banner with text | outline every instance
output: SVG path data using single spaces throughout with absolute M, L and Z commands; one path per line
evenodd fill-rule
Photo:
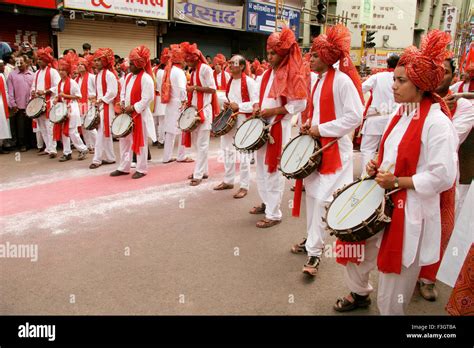
M 275 31 L 275 19 L 276 9 L 275 5 L 269 4 L 265 4 L 253 1 L 249 1 L 247 4 L 247 31 L 269 34 Z M 296 39 L 299 37 L 300 27 L 300 18 L 301 14 L 299 10 L 287 7 L 283 7 L 283 12 L 279 6 L 279 11 L 278 20 L 278 28 L 280 29 L 284 24 L 295 32 Z

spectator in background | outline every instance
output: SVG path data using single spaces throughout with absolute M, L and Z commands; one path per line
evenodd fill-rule
M 5 69 L 5 65 L 4 61 L 0 59 L 0 74 L 4 74 Z
M 92 54 L 91 49 L 92 48 L 90 44 L 88 43 L 84 43 L 82 46 L 83 52 L 82 56 L 85 58 L 89 55 Z
M 12 50 L 8 43 L 4 42 L 0 42 L 0 59 L 2 59 L 5 54 L 13 52 L 12 51 Z
M 71 48 L 67 49 L 63 51 L 63 56 L 65 56 L 70 52 L 74 53 L 75 55 L 76 53 L 75 49 Z
M 13 53 L 8 53 L 3 56 L 3 61 L 6 63 L 4 73 L 5 79 L 7 79 L 9 74 L 15 69 L 15 62 L 14 58 Z
M 208 65 L 212 67 L 213 66 L 212 61 L 212 57 L 209 55 L 206 56 L 206 60 L 208 64 Z
M 28 63 L 29 59 L 25 54 L 16 58 L 16 64 L 17 68 L 9 74 L 7 81 L 8 91 L 8 104 L 11 109 L 10 122 L 10 126 L 13 142 L 21 152 L 25 152 L 29 148 L 34 147 L 32 124 L 32 120 L 26 115 L 25 110 L 30 98 L 30 91 L 34 76 L 33 72 L 28 69 Z

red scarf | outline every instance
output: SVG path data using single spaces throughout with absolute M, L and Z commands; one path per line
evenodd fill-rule
M 474 92 L 474 79 L 471 79 L 469 83 L 469 87 L 468 92 Z M 458 89 L 458 93 L 463 93 L 464 85 L 465 85 L 465 81 L 463 81 L 460 85 Z
M 267 146 L 265 158 L 265 163 L 268 167 L 268 172 L 271 173 L 276 172 L 281 155 L 282 147 L 282 128 L 281 121 L 285 115 L 282 114 L 275 117 L 274 123 L 271 127 L 270 132 L 270 136 L 274 139 L 274 143 L 267 142 Z M 260 99 L 259 104 L 261 108 L 262 106 L 264 96 L 266 89 L 272 70 L 270 69 L 264 73 L 261 84 L 260 91 Z M 287 101 L 286 97 L 280 95 L 281 103 L 282 105 L 286 105 Z
M 61 140 L 61 133 L 68 138 L 69 134 L 69 115 L 63 123 L 55 123 L 53 127 L 53 137 L 55 141 Z M 71 95 L 71 80 L 68 76 L 65 81 L 61 80 L 58 85 L 58 102 L 63 102 L 62 98 L 60 95 L 62 91 L 67 95 Z M 68 106 L 68 113 L 69 111 L 69 107 L 70 99 L 66 99 L 65 101 Z M 63 86 L 64 83 L 64 88 Z
M 133 139 L 132 150 L 137 156 L 140 155 L 141 147 L 145 146 L 144 145 L 143 128 L 142 119 L 142 115 L 134 111 L 131 116 L 133 120 L 134 125 L 133 132 Z M 130 105 L 133 105 L 138 102 L 142 99 L 142 88 L 141 83 L 144 72 L 143 69 L 137 76 L 132 87 L 130 98 Z M 125 86 L 125 92 L 132 75 L 131 73 L 127 78 Z
M 45 67 L 45 77 L 44 90 L 47 91 L 51 88 L 51 74 L 50 70 L 51 70 L 50 66 Z M 46 106 L 46 118 L 49 119 L 49 114 L 51 106 L 50 105 L 50 98 L 51 98 L 50 94 L 45 94 Z M 42 70 L 39 70 L 36 75 L 35 86 L 35 93 L 37 90 L 38 82 L 38 78 L 41 71 Z
M 198 114 L 200 118 L 201 124 L 205 122 L 204 107 L 204 93 L 202 92 L 195 91 L 197 96 L 197 108 L 199 112 Z M 195 70 L 191 73 L 190 84 L 191 86 L 194 80 L 194 76 L 196 76 L 196 80 L 195 84 L 200 87 L 203 87 L 200 78 L 200 70 L 203 63 L 199 62 Z M 186 132 L 182 131 L 182 144 L 186 147 L 191 147 L 191 132 Z M 216 92 L 212 96 L 212 101 L 213 117 L 220 112 Z M 188 92 L 188 106 L 191 106 L 193 94 L 193 91 Z
M 245 73 L 242 73 L 240 81 L 241 81 L 241 96 L 242 102 L 249 102 L 250 98 L 247 84 L 246 77 Z M 226 96 L 228 100 L 228 96 L 233 79 L 233 77 L 231 77 L 227 86 L 226 92 Z M 247 118 L 251 116 L 251 113 L 247 113 L 245 114 Z
M 328 71 L 322 86 L 319 102 L 320 110 L 320 120 L 319 124 L 334 121 L 336 118 L 334 102 L 333 87 L 335 74 L 335 69 L 331 68 Z M 338 143 L 337 142 L 323 151 L 320 165 L 318 169 L 320 174 L 333 174 L 338 170 L 342 168 Z M 292 216 L 299 217 L 300 213 L 301 198 L 302 194 L 303 180 L 297 179 L 294 194 L 294 203 L 292 211 Z M 310 100 L 309 98 L 310 108 L 309 122 L 311 123 L 314 112 L 314 93 L 321 79 L 318 79 L 312 90 Z M 331 141 L 335 140 L 337 138 L 324 137 L 320 137 L 320 141 L 322 146 L 326 145 Z
M 109 111 L 110 105 L 107 103 L 103 102 L 103 111 L 104 127 L 103 131 L 106 138 L 110 137 Z M 107 70 L 102 68 L 101 72 L 102 72 L 101 84 L 102 88 L 103 96 L 105 96 L 107 92 L 107 87 L 106 76 Z M 97 82 L 100 71 L 96 76 L 96 95 L 98 98 L 98 86 Z
M 89 73 L 86 71 L 84 75 L 82 76 L 82 80 L 80 86 L 81 93 L 81 97 L 79 100 L 80 107 L 81 113 L 82 115 L 86 113 L 87 112 L 88 102 L 88 87 Z M 78 84 L 81 77 L 81 76 L 76 77 L 76 81 Z
M 161 104 L 165 104 L 169 103 L 171 96 L 171 84 L 170 79 L 172 67 L 174 66 L 182 70 L 182 67 L 180 63 L 173 63 L 175 64 L 170 64 L 165 66 L 162 80 L 161 91 L 156 93 L 161 96 Z
M 217 90 L 221 90 L 223 91 L 227 90 L 227 82 L 224 70 L 221 70 L 221 83 L 219 84 L 217 80 L 217 76 L 218 74 L 215 70 L 213 73 L 214 79 L 216 84 Z
M 8 107 L 6 95 L 6 91 L 4 79 L 3 74 L 0 79 L 0 92 L 2 96 L 3 105 L 6 119 L 10 118 L 9 117 Z

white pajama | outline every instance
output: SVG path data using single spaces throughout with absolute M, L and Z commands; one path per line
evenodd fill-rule
M 174 148 L 176 139 L 177 137 L 178 143 L 178 155 L 177 160 L 179 161 L 183 161 L 186 157 L 186 149 L 184 145 L 182 145 L 181 136 L 181 134 L 176 135 L 176 134 L 166 132 L 165 135 L 164 147 L 163 156 L 163 162 L 167 162 L 171 160 L 172 158 Z
M 118 169 L 120 171 L 128 173 L 130 172 L 133 155 L 132 147 L 133 141 L 133 132 L 127 136 L 119 139 L 120 157 L 120 163 Z M 140 148 L 140 154 L 136 156 L 136 171 L 145 174 L 147 174 L 148 169 L 147 164 L 148 147 L 146 127 L 143 117 L 142 120 L 143 136 L 144 140 L 144 146 Z
M 81 112 L 81 116 L 82 120 L 83 120 L 88 110 L 87 110 L 90 105 L 89 98 L 96 96 L 95 75 L 90 73 L 89 73 L 88 77 L 87 94 L 87 105 L 81 106 L 80 110 Z M 88 130 L 82 127 L 82 134 L 86 145 L 88 149 L 93 149 L 95 145 L 97 136 L 97 129 Z M 83 76 L 79 75 L 77 82 L 79 86 L 82 86 Z
M 163 144 L 165 141 L 164 121 L 165 114 L 161 115 L 154 115 L 153 117 L 155 129 L 157 136 L 157 140 L 158 142 Z
M 86 146 L 90 149 L 94 149 L 97 137 L 97 130 L 95 129 L 91 130 L 87 130 L 84 128 L 82 128 L 83 135 Z
M 210 139 L 210 130 L 200 125 L 197 129 L 193 131 L 191 137 L 193 145 L 197 152 L 196 162 L 193 174 L 193 179 L 203 179 L 204 174 L 208 174 L 208 151 Z
M 164 75 L 164 69 L 157 69 L 155 73 L 155 90 L 156 92 L 154 98 L 154 106 L 153 119 L 158 142 L 163 144 L 165 141 L 164 118 L 165 114 L 166 104 L 161 104 L 161 97 L 159 94 L 161 91 L 162 86 L 162 82 Z
M 63 151 L 64 155 L 68 155 L 72 153 L 71 146 L 71 142 L 75 147 L 78 151 L 83 152 L 87 150 L 87 146 L 85 145 L 84 144 L 79 134 L 77 127 L 73 127 L 75 128 L 69 128 L 68 133 L 69 131 L 69 135 L 67 138 L 63 133 L 62 135 Z
M 113 147 L 113 142 L 112 133 L 108 138 L 104 134 L 104 130 L 103 111 L 100 118 L 100 123 L 98 127 L 94 153 L 93 162 L 97 164 L 101 164 L 103 160 L 110 162 L 114 162 L 116 159 Z
M 44 143 L 43 138 L 40 131 L 38 127 L 35 129 L 38 129 L 35 133 L 37 144 L 37 148 L 40 149 L 44 146 Z

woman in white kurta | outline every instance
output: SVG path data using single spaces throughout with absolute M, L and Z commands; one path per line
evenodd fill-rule
M 346 260 L 345 276 L 346 284 L 352 292 L 347 297 L 338 299 L 334 307 L 336 311 L 346 311 L 370 305 L 369 294 L 374 290 L 369 283 L 369 273 L 377 265 L 380 272 L 379 276 L 377 304 L 381 314 L 404 314 L 411 299 L 422 266 L 434 264 L 439 260 L 440 254 L 441 227 L 440 194 L 452 187 L 456 177 L 457 159 L 457 138 L 447 107 L 440 97 L 430 92 L 435 90 L 443 77 L 445 48 L 450 39 L 448 35 L 436 30 L 429 33 L 425 38 L 420 51 L 412 47 L 404 52 L 394 73 L 395 81 L 393 87 L 396 102 L 403 105 L 390 119 L 382 139 L 378 162 L 371 161 L 366 168 L 369 175 L 376 175 L 375 181 L 386 190 L 401 189 L 391 196 L 395 204 L 391 222 L 384 231 L 365 241 L 365 258 L 359 265 Z M 413 175 L 397 175 L 413 171 Z

